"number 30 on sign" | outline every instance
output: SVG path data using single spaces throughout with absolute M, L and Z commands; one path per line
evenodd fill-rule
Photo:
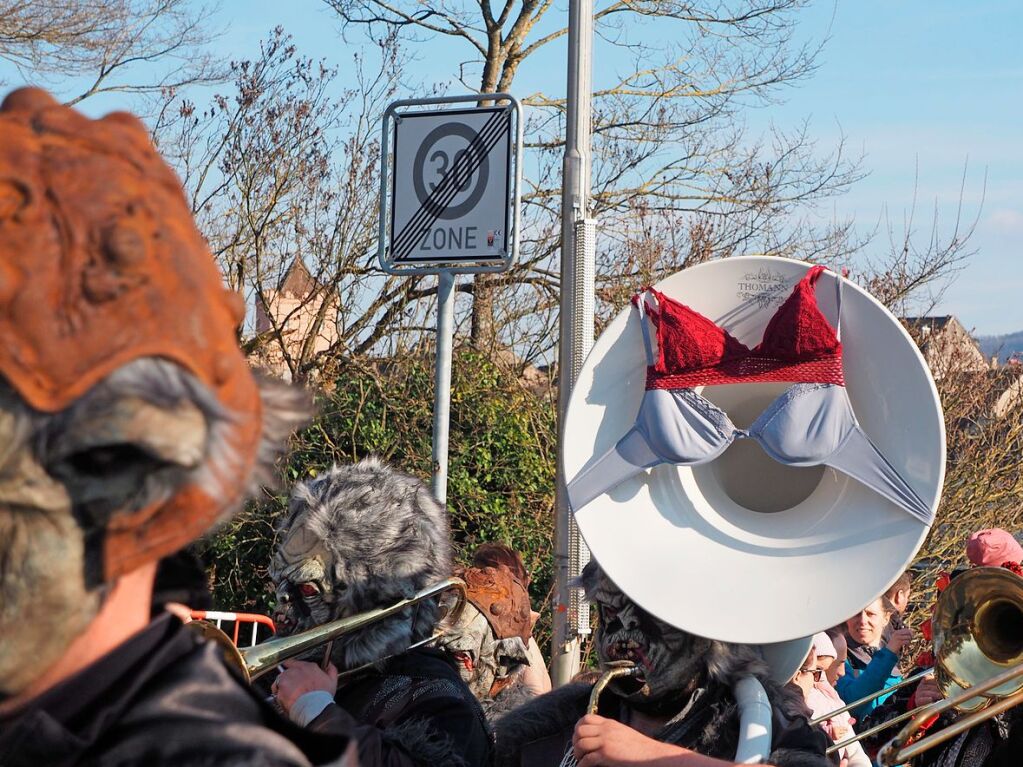
M 426 265 L 481 266 L 486 272 L 507 266 L 513 253 L 517 231 L 518 173 L 518 104 L 470 109 L 396 110 L 394 104 L 388 111 L 392 119 L 394 147 L 390 165 L 390 186 L 382 188 L 381 264 L 390 271 L 405 271 L 402 266 Z M 386 115 L 384 141 L 390 138 Z

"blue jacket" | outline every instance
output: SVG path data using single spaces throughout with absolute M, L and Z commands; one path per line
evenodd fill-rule
M 887 648 L 881 648 L 875 652 L 869 664 L 856 671 L 849 659 L 845 663 L 845 674 L 836 681 L 835 687 L 841 698 L 848 703 L 890 687 L 900 680 L 901 676 L 894 670 L 898 661 L 898 655 Z M 889 692 L 850 711 L 851 715 L 857 718 L 861 718 L 885 701 L 893 692 Z

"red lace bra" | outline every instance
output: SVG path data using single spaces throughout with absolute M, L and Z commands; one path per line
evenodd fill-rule
M 632 299 L 640 311 L 650 316 L 657 333 L 657 356 L 647 373 L 646 389 L 673 389 L 732 383 L 778 382 L 844 384 L 842 365 L 842 348 L 839 336 L 818 307 L 815 286 L 825 267 L 818 265 L 810 268 L 768 323 L 760 343 L 751 349 L 705 316 L 649 287 Z M 656 298 L 656 307 L 647 302 L 649 295 Z

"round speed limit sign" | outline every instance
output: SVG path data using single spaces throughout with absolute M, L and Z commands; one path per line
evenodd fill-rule
M 449 122 L 437 126 L 428 134 L 416 153 L 413 165 L 412 176 L 415 192 L 419 203 L 441 220 L 456 220 L 473 210 L 484 194 L 489 176 L 490 158 L 482 149 L 476 139 L 478 134 L 463 123 Z M 449 174 L 452 174 L 451 200 L 445 208 L 431 197 Z
M 393 170 L 388 245 L 389 260 L 394 264 L 476 262 L 502 261 L 507 258 L 510 246 L 511 168 L 513 108 L 503 107 L 401 113 L 395 117 Z

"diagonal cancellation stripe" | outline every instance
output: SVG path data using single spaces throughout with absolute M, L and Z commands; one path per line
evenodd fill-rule
M 470 176 L 476 171 L 492 148 L 497 144 L 503 133 L 510 115 L 506 112 L 499 112 L 491 116 L 476 135 L 469 145 L 474 151 L 465 151 L 439 183 L 395 239 L 392 248 L 393 258 L 400 259 L 406 257 L 419 243 L 428 232 L 439 217 L 441 211 L 448 205 L 458 192 L 455 180 L 463 169 Z
M 491 116 L 468 145 L 473 151 L 464 151 L 452 167 L 394 239 L 391 246 L 392 257 L 399 260 L 406 257 L 421 241 L 430 230 L 444 209 L 459 192 L 455 180 L 464 173 L 466 177 L 471 177 L 478 169 L 489 153 L 501 141 L 510 119 L 510 111 L 503 110 Z
M 435 223 L 441 212 L 450 202 L 458 192 L 455 181 L 460 172 L 465 169 L 471 177 L 501 136 L 505 126 L 500 125 L 507 113 L 499 112 L 491 116 L 469 144 L 473 151 L 465 151 L 433 191 L 407 223 L 401 232 L 396 236 L 392 245 L 392 252 L 395 258 L 403 258 L 415 247 Z

